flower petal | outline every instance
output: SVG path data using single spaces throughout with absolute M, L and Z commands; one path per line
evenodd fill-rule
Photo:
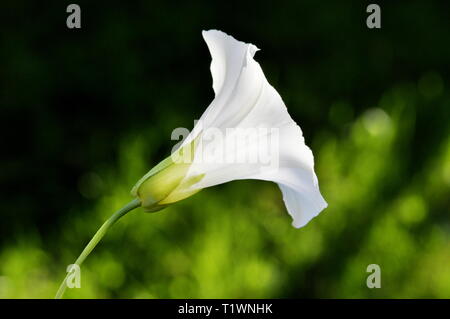
M 256 46 L 239 41 L 221 31 L 216 30 L 202 31 L 204 39 L 208 46 L 212 59 L 210 68 L 213 79 L 213 89 L 215 93 L 215 98 L 205 111 L 199 120 L 200 125 L 196 125 L 189 136 L 183 142 L 181 147 L 189 143 L 201 132 L 202 128 L 213 127 L 219 128 L 234 127 L 233 122 L 237 123 L 240 119 L 246 115 L 258 96 L 262 85 L 260 77 L 253 77 L 256 68 L 260 68 L 258 64 L 253 59 L 254 54 L 259 50 Z M 242 102 L 246 99 L 246 103 Z
M 311 151 L 305 144 L 301 129 L 288 114 L 286 107 L 277 91 L 268 83 L 260 66 L 253 58 L 257 49 L 254 45 L 240 42 L 220 31 L 213 30 L 202 32 L 212 57 L 211 69 L 215 98 L 204 113 L 183 145 L 197 139 L 202 148 L 196 148 L 193 162 L 190 167 L 186 178 L 202 174 L 204 178 L 190 187 L 203 188 L 239 179 L 257 179 L 277 182 L 282 192 L 284 200 L 295 227 L 302 227 L 328 205 L 320 194 L 317 178 L 314 172 L 314 159 Z M 276 143 L 276 149 L 269 154 L 277 165 L 268 165 L 262 161 L 232 162 L 224 161 L 225 157 L 232 155 L 244 158 L 254 158 L 260 150 L 258 142 L 261 138 Z M 235 147 L 233 152 L 229 151 L 238 133 L 236 129 L 247 130 L 256 129 L 257 133 L 251 136 L 245 146 Z M 228 151 L 225 155 L 222 150 Z

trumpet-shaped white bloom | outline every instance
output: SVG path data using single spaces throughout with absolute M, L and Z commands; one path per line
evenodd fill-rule
M 314 171 L 314 159 L 311 151 L 305 144 L 301 129 L 290 116 L 279 94 L 267 81 L 260 66 L 253 58 L 258 48 L 253 45 L 238 41 L 222 32 L 215 30 L 202 32 L 212 57 L 211 69 L 215 98 L 198 121 L 193 130 L 172 154 L 153 168 L 136 183 L 131 192 L 136 198 L 115 213 L 103 224 L 75 262 L 76 266 L 80 266 L 107 231 L 117 220 L 130 211 L 139 206 L 150 212 L 157 211 L 173 203 L 188 197 L 204 188 L 240 179 L 255 179 L 273 181 L 279 185 L 288 211 L 293 218 L 293 225 L 298 228 L 304 226 L 327 206 L 319 190 L 317 178 Z M 66 289 L 68 277 L 65 277 L 55 297 L 60 298 Z
M 203 35 L 212 57 L 211 70 L 215 97 L 189 135 L 172 155 L 178 155 L 184 151 L 189 154 L 189 161 L 182 163 L 173 156 L 165 160 L 146 175 L 133 189 L 133 194 L 141 198 L 145 207 L 145 194 L 153 192 L 146 204 L 151 211 L 156 206 L 161 207 L 187 197 L 204 188 L 228 182 L 233 180 L 250 179 L 273 181 L 280 187 L 286 207 L 293 220 L 293 226 L 298 228 L 305 225 L 328 205 L 321 195 L 314 169 L 314 159 L 311 151 L 305 144 L 301 129 L 288 114 L 286 107 L 277 91 L 269 84 L 259 64 L 253 59 L 258 48 L 252 44 L 241 42 L 218 30 L 203 31 Z M 159 182 L 171 180 L 171 186 L 155 194 Z M 245 136 L 246 141 L 242 144 L 242 132 L 251 132 Z M 192 148 L 192 153 L 186 152 Z

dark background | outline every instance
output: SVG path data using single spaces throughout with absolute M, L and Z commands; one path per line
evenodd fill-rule
M 282 96 L 292 116 L 300 125 L 319 162 L 317 172 L 331 209 L 321 217 L 324 221 L 335 207 L 337 216 L 342 212 L 344 226 L 330 236 L 324 225 L 321 243 L 311 240 L 311 245 L 322 246 L 322 253 L 305 266 L 295 258 L 287 269 L 277 267 L 283 263 L 283 256 L 268 264 L 250 261 L 248 273 L 264 277 L 278 269 L 282 275 L 271 277 L 266 286 L 245 289 L 239 272 L 221 289 L 221 277 L 197 274 L 202 267 L 192 270 L 198 250 L 214 259 L 214 253 L 192 243 L 192 252 L 174 263 L 189 264 L 181 279 L 176 271 L 160 275 L 156 261 L 150 270 L 129 261 L 134 258 L 146 260 L 129 237 L 111 238 L 108 257 L 117 265 L 104 272 L 116 277 L 118 266 L 124 279 L 114 287 L 98 283 L 78 297 L 368 297 L 373 293 L 354 277 L 365 276 L 365 268 L 357 276 L 355 263 L 370 264 L 362 252 L 372 248 L 370 234 L 384 228 L 393 241 L 385 246 L 407 244 L 403 265 L 395 258 L 391 285 L 375 297 L 450 297 L 449 287 L 432 286 L 426 273 L 416 274 L 416 263 L 426 260 L 428 269 L 450 286 L 448 198 L 450 181 L 449 152 L 450 101 L 448 76 L 450 69 L 450 7 L 446 2 L 418 1 L 381 2 L 382 29 L 368 29 L 365 22 L 367 2 L 347 1 L 233 2 L 75 1 L 81 8 L 81 29 L 66 28 L 68 1 L 42 2 L 8 1 L 1 4 L 0 91 L 2 151 L 0 176 L 1 186 L 0 259 L 1 297 L 48 297 L 62 278 L 65 266 L 75 258 L 85 242 L 115 206 L 127 200 L 125 193 L 144 173 L 168 154 L 173 144 L 169 135 L 175 127 L 191 128 L 213 97 L 209 70 L 210 56 L 201 36 L 201 30 L 217 28 L 243 41 L 253 43 L 261 49 L 256 56 L 270 82 Z M 203 191 L 200 199 L 187 199 L 188 208 L 181 214 L 184 225 L 170 219 L 164 227 L 174 227 L 169 235 L 178 245 L 194 240 L 207 241 L 209 236 L 193 235 L 200 219 L 203 229 L 210 229 L 204 212 L 197 212 L 205 199 L 213 212 L 230 201 L 252 206 L 259 214 L 245 216 L 248 225 L 271 209 L 280 212 L 281 230 L 291 226 L 276 187 L 243 181 Z M 399 210 L 396 205 L 405 205 L 407 224 L 411 221 L 409 211 L 417 209 L 421 212 L 411 226 L 379 226 L 378 214 Z M 265 234 L 271 230 L 258 228 L 259 256 L 276 255 L 284 244 L 271 241 Z M 375 140 L 357 131 L 374 117 L 383 125 L 389 117 L 390 132 L 386 138 L 368 124 L 368 131 L 375 134 Z M 235 219 L 247 214 L 248 206 L 226 207 L 237 215 L 217 212 L 223 218 Z M 251 195 L 254 190 L 268 193 L 276 207 L 267 208 L 260 197 Z M 135 241 L 150 240 L 147 247 L 150 251 L 161 239 L 142 232 Z M 227 269 L 241 266 L 239 255 L 227 257 L 237 264 L 220 264 Z M 381 248 L 366 254 L 393 256 L 398 249 L 388 252 Z M 240 235 L 231 227 L 221 238 L 228 238 Z M 128 258 L 121 258 L 120 245 L 130 251 Z M 159 275 L 159 282 L 147 278 L 146 271 Z M 435 257 L 418 255 L 428 250 L 437 252 Z M 70 236 L 63 231 L 78 220 Z M 408 278 L 414 278 L 419 288 L 409 287 Z M 28 260 L 37 273 L 27 272 Z M 95 265 L 88 263 L 90 270 L 95 279 Z M 216 291 L 205 289 L 208 285 L 218 287 Z M 383 260 L 388 268 L 391 260 L 387 257 Z M 129 225 L 123 233 L 134 232 Z M 441 265 L 436 270 L 428 263 Z M 206 259 L 196 265 L 210 264 Z M 122 185 L 119 191 L 110 185 Z M 349 194 L 340 194 L 343 186 Z M 38 288 L 29 290 L 35 281 Z M 311 229 L 311 238 L 318 238 Z M 146 285 L 147 280 L 157 286 Z

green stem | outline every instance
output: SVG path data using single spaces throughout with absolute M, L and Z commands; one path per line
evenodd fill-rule
M 139 200 L 135 199 L 126 205 L 116 212 L 103 224 L 90 241 L 86 246 L 80 255 L 75 262 L 76 265 L 80 266 L 104 236 L 111 226 L 118 220 L 123 216 L 132 210 L 140 206 L 141 204 Z M 67 286 L 66 282 L 70 273 L 69 272 L 61 284 L 56 294 L 55 299 L 60 299 L 63 295 Z

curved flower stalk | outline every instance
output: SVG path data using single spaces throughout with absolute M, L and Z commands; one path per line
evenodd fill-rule
M 146 211 L 153 212 L 160 210 L 169 205 L 193 195 L 202 189 L 234 180 L 255 179 L 276 182 L 281 190 L 286 207 L 293 220 L 293 226 L 299 228 L 305 225 L 322 211 L 327 205 L 320 192 L 317 178 L 314 171 L 314 160 L 311 150 L 306 146 L 301 129 L 288 114 L 286 107 L 277 91 L 268 82 L 260 66 L 253 58 L 258 49 L 256 46 L 239 41 L 221 31 L 211 30 L 202 32 L 212 57 L 211 68 L 215 97 L 189 134 L 170 156 L 157 165 L 138 181 L 130 193 L 136 198 L 107 221 L 87 246 L 75 264 L 80 265 L 112 224 L 129 211 L 140 206 Z M 57 295 L 61 298 L 66 285 L 64 281 Z

